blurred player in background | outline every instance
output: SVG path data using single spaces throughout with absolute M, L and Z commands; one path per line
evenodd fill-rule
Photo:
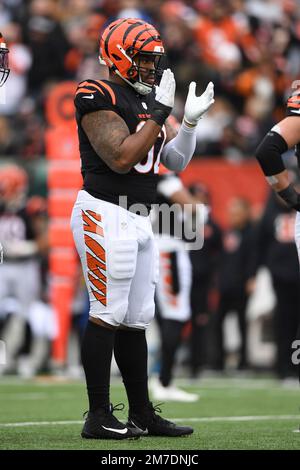
M 164 49 L 159 34 L 153 26 L 139 19 L 118 19 L 105 29 L 100 42 L 100 60 L 109 67 L 109 80 L 87 80 L 79 84 L 76 94 L 75 103 L 84 184 L 73 209 L 71 224 L 76 245 L 81 261 L 90 300 L 90 315 L 82 345 L 82 360 L 86 378 L 89 403 L 89 411 L 82 433 L 85 438 L 121 439 L 135 437 L 141 434 L 175 436 L 193 433 L 193 429 L 186 426 L 179 426 L 160 417 L 148 398 L 147 371 L 147 347 L 145 331 L 154 315 L 154 292 L 158 277 L 158 254 L 148 214 L 155 199 L 160 160 L 171 171 L 181 171 L 186 167 L 193 155 L 196 143 L 196 126 L 200 118 L 213 103 L 213 83 L 209 84 L 205 92 L 198 98 L 195 94 L 196 82 L 191 82 L 185 108 L 184 120 L 176 136 L 169 141 L 164 124 L 173 108 L 175 92 L 175 78 L 169 69 L 162 71 L 161 61 L 164 57 Z M 110 371 L 113 350 L 126 390 L 129 403 L 129 418 L 126 426 L 114 416 L 109 397 Z
M 287 101 L 287 108 L 286 117 L 272 128 L 265 137 L 256 150 L 256 157 L 269 184 L 276 193 L 285 203 L 289 209 L 294 209 L 297 211 L 295 225 L 295 238 L 299 261 L 300 259 L 300 194 L 290 180 L 289 175 L 284 163 L 282 156 L 288 149 L 295 148 L 295 154 L 297 158 L 298 166 L 300 169 L 300 96 L 299 81 L 294 83 L 294 91 Z M 294 338 L 300 339 L 300 323 L 296 334 L 296 330 Z M 292 354 L 292 344 L 290 344 L 290 357 Z
M 190 319 L 191 315 L 190 295 L 192 275 L 190 258 L 183 239 L 176 238 L 176 228 L 171 226 L 172 232 L 164 233 L 163 226 L 159 221 L 153 220 L 154 232 L 158 231 L 156 238 L 159 250 L 159 280 L 156 290 L 156 300 L 157 314 L 161 337 L 161 368 L 158 380 L 154 376 L 151 381 L 151 389 L 153 398 L 158 400 L 192 402 L 198 400 L 198 395 L 184 391 L 171 384 L 176 360 L 176 354 L 182 341 L 183 328 Z M 189 208 L 189 211 L 175 213 L 176 219 L 172 225 L 176 224 L 182 226 L 189 221 L 182 220 L 182 216 L 192 218 L 197 209 L 196 201 L 184 186 L 179 177 L 174 173 L 164 169 L 159 176 L 157 188 L 158 196 L 157 203 L 169 207 L 175 204 L 182 208 Z M 158 213 L 156 219 L 160 218 Z
M 3 315 L 11 313 L 3 329 L 2 336 L 7 348 L 7 364 L 6 369 L 15 369 L 16 365 L 17 354 L 22 346 L 26 325 L 29 320 L 31 307 L 40 297 L 40 263 L 38 258 L 39 252 L 39 237 L 34 218 L 34 214 L 30 214 L 27 205 L 27 197 L 28 177 L 26 171 L 14 164 L 0 166 L 0 240 L 3 247 L 3 262 L 0 266 L 0 309 Z

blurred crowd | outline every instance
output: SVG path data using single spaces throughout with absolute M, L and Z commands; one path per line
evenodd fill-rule
M 214 217 L 211 194 L 203 183 L 196 179 L 188 189 L 197 201 L 205 205 L 207 214 L 203 228 L 204 242 L 203 248 L 189 251 L 191 266 L 191 288 L 188 295 L 191 313 L 181 332 L 181 345 L 178 364 L 184 368 L 184 373 L 196 378 L 204 371 L 211 370 L 223 373 L 229 370 L 266 370 L 275 372 L 277 377 L 284 380 L 296 377 L 297 371 L 291 360 L 292 347 L 300 320 L 299 266 L 294 238 L 295 211 L 288 209 L 272 192 L 260 217 L 254 219 L 249 199 L 236 196 L 230 199 L 224 206 L 228 221 L 227 227 L 221 227 Z M 52 343 L 58 332 L 57 316 L 49 297 L 51 282 L 48 272 L 48 257 L 49 251 L 47 207 L 46 200 L 38 196 L 28 197 L 28 175 L 19 165 L 10 164 L 0 167 L 0 239 L 4 254 L 4 262 L 0 266 L 0 338 L 6 343 L 6 363 L 0 366 L 0 374 L 19 374 L 24 377 L 30 377 L 36 374 L 57 372 L 57 365 L 52 360 Z M 89 313 L 89 303 L 87 293 L 78 262 L 78 274 L 75 291 L 72 301 L 70 330 L 67 336 L 68 350 L 66 362 L 59 367 L 60 372 L 77 376 L 82 374 L 80 363 L 80 343 Z M 159 337 L 154 321 L 149 333 L 150 372 L 158 372 L 161 362 Z M 159 327 L 161 321 L 158 308 L 156 320 Z M 174 279 L 179 277 L 173 272 Z
M 285 102 L 291 91 L 293 81 L 300 77 L 300 5 L 298 0 L 69 0 L 0 0 L 0 29 L 9 45 L 11 74 L 5 86 L 6 100 L 0 100 L 0 161 L 12 157 L 23 166 L 36 165 L 45 152 L 45 102 L 48 94 L 55 84 L 65 80 L 80 81 L 87 78 L 102 78 L 104 72 L 97 60 L 100 31 L 110 22 L 121 17 L 137 17 L 153 23 L 161 33 L 167 50 L 169 67 L 175 72 L 177 91 L 174 113 L 178 120 L 182 118 L 188 82 L 195 79 L 199 95 L 211 79 L 215 84 L 216 102 L 198 128 L 196 155 L 240 161 L 252 157 L 255 148 L 267 131 L 285 115 Z M 237 369 L 247 369 L 256 362 L 249 355 L 258 345 L 249 344 L 249 302 L 258 290 L 259 271 L 263 265 L 268 269 L 268 286 L 260 297 L 266 305 L 252 308 L 252 323 L 259 324 L 259 339 L 262 352 L 264 342 L 276 344 L 276 353 L 267 357 L 264 365 L 275 368 L 277 375 L 284 379 L 296 374 L 290 360 L 291 344 L 299 322 L 300 296 L 297 254 L 293 239 L 294 213 L 287 210 L 272 195 L 260 220 L 253 221 L 247 199 L 235 198 L 224 211 L 228 211 L 229 226 L 224 231 L 210 215 L 206 223 L 204 249 L 191 253 L 193 280 L 191 296 L 192 318 L 184 331 L 185 349 L 185 362 L 194 378 L 205 368 L 222 371 L 231 365 L 230 346 L 223 331 L 226 318 L 233 312 L 237 314 L 239 337 L 233 363 Z M 46 202 L 39 198 L 28 198 L 28 176 L 18 167 L 12 167 L 7 174 L 0 176 L 0 238 L 8 258 L 0 268 L 0 332 L 2 338 L 10 338 L 7 363 L 2 372 L 18 372 L 25 376 L 44 370 L 49 371 L 52 341 L 56 333 L 55 316 L 48 303 L 47 257 L 48 251 Z M 74 316 L 73 327 L 75 363 L 79 361 L 78 343 L 88 315 L 88 302 L 83 282 L 79 280 L 78 294 L 74 300 L 73 310 Z M 191 193 L 210 208 L 210 193 L 198 182 L 190 188 Z
M 0 104 L 0 155 L 16 155 L 23 159 L 33 159 L 43 155 L 45 121 L 44 110 L 45 98 L 54 84 L 67 79 L 78 81 L 88 78 L 99 78 L 103 72 L 97 60 L 99 36 L 102 29 L 111 21 L 121 17 L 137 17 L 153 23 L 161 33 L 167 50 L 169 66 L 174 71 L 177 83 L 177 97 L 174 112 L 178 119 L 182 116 L 188 81 L 196 80 L 199 94 L 211 79 L 215 84 L 217 99 L 215 105 L 199 128 L 197 155 L 223 156 L 235 160 L 251 156 L 255 147 L 267 130 L 284 115 L 284 103 L 291 90 L 292 82 L 300 75 L 300 6 L 298 0 L 143 0 L 10 0 L 0 0 L 0 28 L 10 48 L 11 77 L 7 83 L 6 104 Z

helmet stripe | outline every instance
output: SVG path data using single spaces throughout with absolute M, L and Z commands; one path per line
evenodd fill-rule
M 141 22 L 137 22 L 135 23 L 130 25 L 125 32 L 123 36 L 123 43 L 125 43 L 127 37 L 130 32 L 134 29 L 139 26 L 141 26 L 145 23 Z
M 114 31 L 120 27 L 123 24 L 128 20 L 126 19 L 123 20 L 123 21 L 113 27 L 108 34 L 106 38 L 104 43 L 105 45 L 105 51 L 108 56 L 110 56 L 108 49 L 108 43 L 110 38 Z
M 133 42 L 133 48 L 135 48 L 135 45 L 140 36 L 145 32 L 153 30 L 155 31 L 155 29 L 153 28 L 147 28 L 145 29 L 144 29 L 137 34 Z
M 143 45 L 141 46 L 140 51 L 142 51 L 145 46 L 154 41 L 157 41 L 156 37 L 151 36 L 151 37 L 144 41 Z

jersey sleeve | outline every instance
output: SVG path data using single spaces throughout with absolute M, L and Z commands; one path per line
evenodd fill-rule
M 297 92 L 290 96 L 287 101 L 287 106 L 286 115 L 289 116 L 300 116 L 300 93 L 298 89 Z
M 100 110 L 110 110 L 118 113 L 118 109 L 116 103 L 116 98 L 115 93 L 112 87 L 107 83 L 103 81 L 93 80 L 89 80 L 79 83 L 79 84 L 75 94 L 74 104 L 77 111 L 82 116 L 88 113 Z

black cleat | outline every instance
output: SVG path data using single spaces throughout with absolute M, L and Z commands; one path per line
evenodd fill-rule
M 123 410 L 125 405 L 119 404 L 114 407 L 111 405 L 109 410 L 99 409 L 93 412 L 89 411 L 87 414 L 86 420 L 81 433 L 81 438 L 94 439 L 115 439 L 119 440 L 124 439 L 138 439 L 142 432 L 137 429 L 133 429 L 129 428 L 117 419 L 113 414 L 113 410 Z M 122 407 L 117 408 L 121 405 Z
M 148 406 L 142 413 L 129 413 L 129 417 L 126 426 L 132 430 L 136 429 L 140 431 L 142 435 L 155 436 L 162 436 L 175 437 L 187 435 L 192 434 L 194 430 L 190 427 L 186 426 L 180 426 L 157 415 L 157 412 L 161 414 L 161 410 L 157 404 L 154 408 L 151 402 Z

